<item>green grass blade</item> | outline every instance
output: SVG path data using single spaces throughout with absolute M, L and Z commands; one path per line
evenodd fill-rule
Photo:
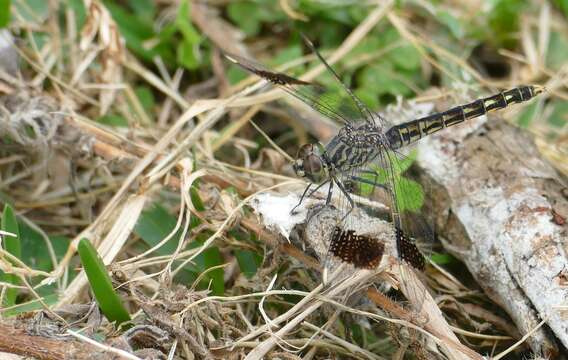
M 19 259 L 21 259 L 21 248 L 19 228 L 15 214 L 11 206 L 6 204 L 2 215 L 1 224 L 1 230 L 12 233 L 16 235 L 15 237 L 9 236 L 3 236 L 3 247 L 8 252 Z M 3 305 L 7 307 L 15 304 L 18 291 L 18 289 L 12 288 L 6 290 L 6 292 Z M 17 276 L 13 274 L 2 274 L 0 278 L 4 281 L 15 285 L 19 284 L 19 280 Z
M 129 314 L 123 305 L 120 298 L 113 288 L 111 279 L 102 260 L 93 246 L 85 237 L 79 243 L 78 250 L 83 266 L 99 307 L 110 323 L 115 321 L 119 324 L 130 320 Z
M 0 28 L 2 28 L 7 27 L 10 21 L 10 0 L 0 0 Z

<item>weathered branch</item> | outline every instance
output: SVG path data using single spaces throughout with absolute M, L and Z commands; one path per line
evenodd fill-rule
M 0 323 L 0 352 L 13 353 L 13 354 L 45 360 L 50 360 L 73 359 L 77 360 L 86 359 L 112 359 L 116 358 L 116 354 L 103 351 L 101 349 L 86 343 L 78 341 L 72 338 L 52 337 L 44 335 L 34 335 L 22 324 L 17 324 L 14 322 L 4 321 Z
M 564 220 L 568 214 L 568 201 L 565 195 L 566 181 L 540 155 L 531 138 L 522 131 L 502 121 L 480 121 L 445 130 L 423 141 L 419 147 L 419 164 L 425 171 L 425 180 L 433 181 L 433 214 L 437 214 L 436 227 L 447 249 L 463 261 L 487 294 L 507 311 L 522 333 L 526 334 L 543 319 L 562 343 L 568 347 L 568 326 L 561 308 L 568 296 L 565 272 L 568 266 L 567 251 L 567 227 Z M 544 329 L 539 329 L 528 341 L 533 351 L 544 356 L 551 356 L 559 352 L 555 342 Z

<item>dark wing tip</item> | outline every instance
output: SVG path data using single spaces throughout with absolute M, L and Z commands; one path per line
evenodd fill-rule
M 251 60 L 246 59 L 239 56 L 227 53 L 222 53 L 228 60 L 244 69 L 245 70 L 258 76 L 276 85 L 280 85 L 284 86 L 289 85 L 313 85 L 309 82 L 303 81 L 282 73 L 269 70 L 258 64 L 254 64 Z
M 315 47 L 313 43 L 307 36 L 305 33 L 301 32 L 300 34 L 303 40 L 310 49 L 314 49 Z
M 401 229 L 397 228 L 396 231 L 396 239 L 397 247 L 400 259 L 409 264 L 418 270 L 424 270 L 426 265 L 425 259 L 423 255 L 418 248 L 407 236 Z
M 225 52 L 222 52 L 223 56 L 228 60 L 234 64 L 235 64 L 247 71 L 252 73 L 256 73 L 259 69 L 257 69 L 250 60 L 247 59 L 236 55 Z

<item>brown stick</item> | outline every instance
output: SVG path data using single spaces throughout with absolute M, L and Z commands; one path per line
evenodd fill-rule
M 13 354 L 45 360 L 77 359 L 77 360 L 97 358 L 98 359 L 111 359 L 116 358 L 116 354 L 111 354 L 89 344 L 73 340 L 68 340 L 53 338 L 42 336 L 30 335 L 26 329 L 16 325 L 3 321 L 0 325 L 0 351 Z

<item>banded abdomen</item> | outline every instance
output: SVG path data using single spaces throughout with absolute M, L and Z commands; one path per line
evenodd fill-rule
M 543 88 L 539 86 L 522 86 L 508 90 L 492 96 L 477 100 L 467 104 L 454 107 L 444 112 L 437 113 L 392 127 L 386 132 L 386 136 L 392 148 L 395 149 L 402 147 L 417 141 L 426 136 L 436 132 L 444 128 L 458 124 L 467 120 L 479 117 L 489 112 L 502 109 L 514 103 L 519 103 L 530 100 L 537 95 L 543 92 Z

